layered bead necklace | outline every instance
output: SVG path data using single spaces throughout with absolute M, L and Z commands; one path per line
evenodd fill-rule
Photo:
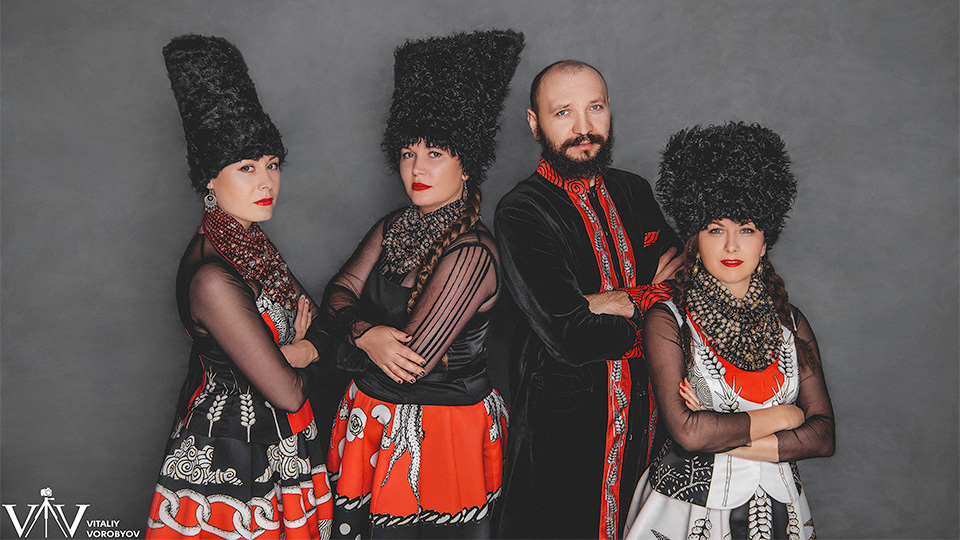
M 417 207 L 412 205 L 404 210 L 390 225 L 385 234 L 382 242 L 385 258 L 384 271 L 402 275 L 420 267 L 423 258 L 430 247 L 447 229 L 450 225 L 462 216 L 467 204 L 463 199 L 458 199 L 453 202 L 434 211 L 421 216 Z
M 204 233 L 217 249 L 234 267 L 244 280 L 260 282 L 266 296 L 291 311 L 296 307 L 296 296 L 290 271 L 279 253 L 256 222 L 246 229 L 235 219 L 218 206 L 206 209 L 200 226 Z
M 687 304 L 692 319 L 708 337 L 711 346 L 724 359 L 741 369 L 752 372 L 761 371 L 779 359 L 780 350 L 783 340 L 781 325 L 772 299 L 766 290 L 760 266 L 753 274 L 746 295 L 742 300 L 737 298 L 703 267 L 699 259 L 693 269 L 691 286 L 687 292 Z

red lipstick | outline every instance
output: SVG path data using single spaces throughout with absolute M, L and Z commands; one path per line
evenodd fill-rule
M 725 259 L 720 261 L 722 264 L 728 267 L 736 267 L 742 264 L 743 262 L 742 260 L 732 259 Z
M 269 206 L 273 204 L 273 198 L 266 198 L 259 200 L 254 203 L 255 204 L 262 206 Z
M 415 191 L 421 191 L 432 188 L 431 187 L 431 186 L 417 182 L 413 182 L 415 183 L 412 183 L 411 188 Z

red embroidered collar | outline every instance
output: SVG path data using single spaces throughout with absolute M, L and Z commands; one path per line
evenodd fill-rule
M 564 179 L 557 173 L 545 158 L 541 156 L 541 159 L 537 171 L 544 178 L 555 185 L 566 191 L 576 193 L 585 193 L 589 192 L 591 188 L 587 179 Z M 602 176 L 598 176 L 594 184 L 594 188 L 603 183 Z

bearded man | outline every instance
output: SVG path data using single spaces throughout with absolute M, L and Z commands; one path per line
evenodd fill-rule
M 679 238 L 666 223 L 646 180 L 633 174 L 610 168 L 613 139 L 610 103 L 604 78 L 596 69 L 580 61 L 564 60 L 546 67 L 533 80 L 527 117 L 530 129 L 543 148 L 537 172 L 521 182 L 499 202 L 494 222 L 508 288 L 522 315 L 510 360 L 513 405 L 499 531 L 501 538 L 618 538 L 636 482 L 662 437 L 655 436 L 655 408 L 640 350 L 641 312 L 665 286 L 650 286 L 670 277 L 681 263 Z

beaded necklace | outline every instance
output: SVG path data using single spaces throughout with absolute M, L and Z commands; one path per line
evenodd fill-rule
M 462 216 L 467 203 L 462 199 L 458 199 L 453 202 L 432 212 L 421 216 L 417 207 L 412 205 L 404 210 L 390 225 L 383 238 L 382 245 L 385 256 L 384 270 L 396 274 L 404 274 L 419 267 L 424 256 L 430 247 L 446 230 L 451 224 Z
M 244 280 L 257 282 L 262 285 L 264 294 L 287 309 L 293 311 L 296 305 L 296 296 L 290 271 L 279 253 L 256 222 L 246 229 L 235 219 L 218 206 L 206 209 L 200 227 L 219 252 L 232 264 Z
M 711 346 L 723 359 L 744 370 L 754 372 L 763 370 L 778 359 L 783 339 L 781 325 L 771 297 L 766 291 L 760 266 L 753 274 L 746 295 L 742 300 L 737 298 L 703 267 L 699 259 L 693 269 L 691 286 L 687 292 L 687 302 L 690 316 L 708 338 Z

